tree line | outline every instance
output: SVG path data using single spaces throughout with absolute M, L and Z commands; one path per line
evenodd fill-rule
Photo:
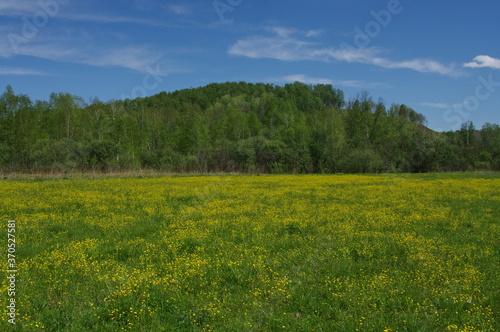
M 464 123 L 459 131 L 440 133 L 427 129 L 425 117 L 408 106 L 397 104 L 387 105 L 381 100 L 375 101 L 365 92 L 347 102 L 341 90 L 325 84 L 309 85 L 297 82 L 280 86 L 275 85 L 228 82 L 172 92 L 163 92 L 151 97 L 104 102 L 96 99 L 87 104 L 82 98 L 66 93 L 52 93 L 48 101 L 32 101 L 28 95 L 16 95 L 9 85 L 0 97 L 0 169 L 5 172 L 38 172 L 111 171 L 150 169 L 162 171 L 183 172 L 346 173 L 414 172 L 484 170 L 500 170 L 500 127 L 495 124 L 486 124 L 478 131 L 471 122 Z

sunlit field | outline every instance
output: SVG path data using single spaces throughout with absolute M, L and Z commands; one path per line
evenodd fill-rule
M 500 174 L 479 174 L 280 176 L 194 176 L 133 178 L 0 180 L 0 215 L 2 222 L 3 265 L 7 271 L 7 220 L 16 219 L 16 325 L 8 324 L 8 278 L 2 278 L 2 331 L 147 331 L 499 331 L 500 283 Z

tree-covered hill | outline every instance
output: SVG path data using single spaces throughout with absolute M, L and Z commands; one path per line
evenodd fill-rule
M 425 127 L 425 117 L 405 105 L 392 104 L 388 106 L 382 101 L 375 102 L 367 93 L 363 93 L 353 100 L 346 101 L 343 92 L 328 85 L 306 85 L 298 82 L 282 85 L 240 83 L 211 84 L 204 87 L 182 90 L 169 93 L 163 92 L 151 97 L 103 103 L 97 99 L 87 105 L 82 98 L 65 93 L 52 93 L 48 101 L 32 101 L 27 95 L 16 95 L 9 85 L 0 97 L 0 169 L 4 171 L 33 172 L 51 171 L 124 170 L 144 168 L 176 172 L 289 172 L 293 173 L 370 172 L 409 172 L 487 170 L 500 170 L 500 127 L 489 123 L 477 131 L 472 123 L 466 123 L 457 132 L 437 133 Z

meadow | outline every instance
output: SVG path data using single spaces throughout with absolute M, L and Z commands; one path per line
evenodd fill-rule
M 490 173 L 463 174 L 387 175 L 280 175 L 268 176 L 246 175 L 52 179 L 0 179 L 0 211 L 3 266 L 7 270 L 7 220 L 16 219 L 16 294 L 16 325 L 8 324 L 8 278 L 2 278 L 0 331 L 239 331 L 500 331 L 500 174 Z

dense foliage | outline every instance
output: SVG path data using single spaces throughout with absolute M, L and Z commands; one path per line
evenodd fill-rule
M 327 85 L 307 85 L 298 82 L 281 87 L 280 85 L 240 83 L 211 84 L 205 87 L 158 94 L 152 97 L 104 103 L 95 99 L 88 105 L 80 98 L 67 93 L 52 93 L 48 101 L 32 101 L 27 95 L 16 95 L 9 85 L 0 97 L 0 168 L 4 171 L 36 172 L 45 171 L 127 170 L 143 168 L 177 172 L 271 172 L 316 173 L 345 172 L 351 173 L 370 172 L 412 172 L 482 170 L 500 170 L 500 129 L 498 125 L 486 124 L 479 132 L 470 121 L 457 132 L 437 133 L 425 127 L 425 117 L 406 106 L 394 104 L 388 107 L 382 101 L 376 102 L 365 93 L 347 102 L 342 91 Z

